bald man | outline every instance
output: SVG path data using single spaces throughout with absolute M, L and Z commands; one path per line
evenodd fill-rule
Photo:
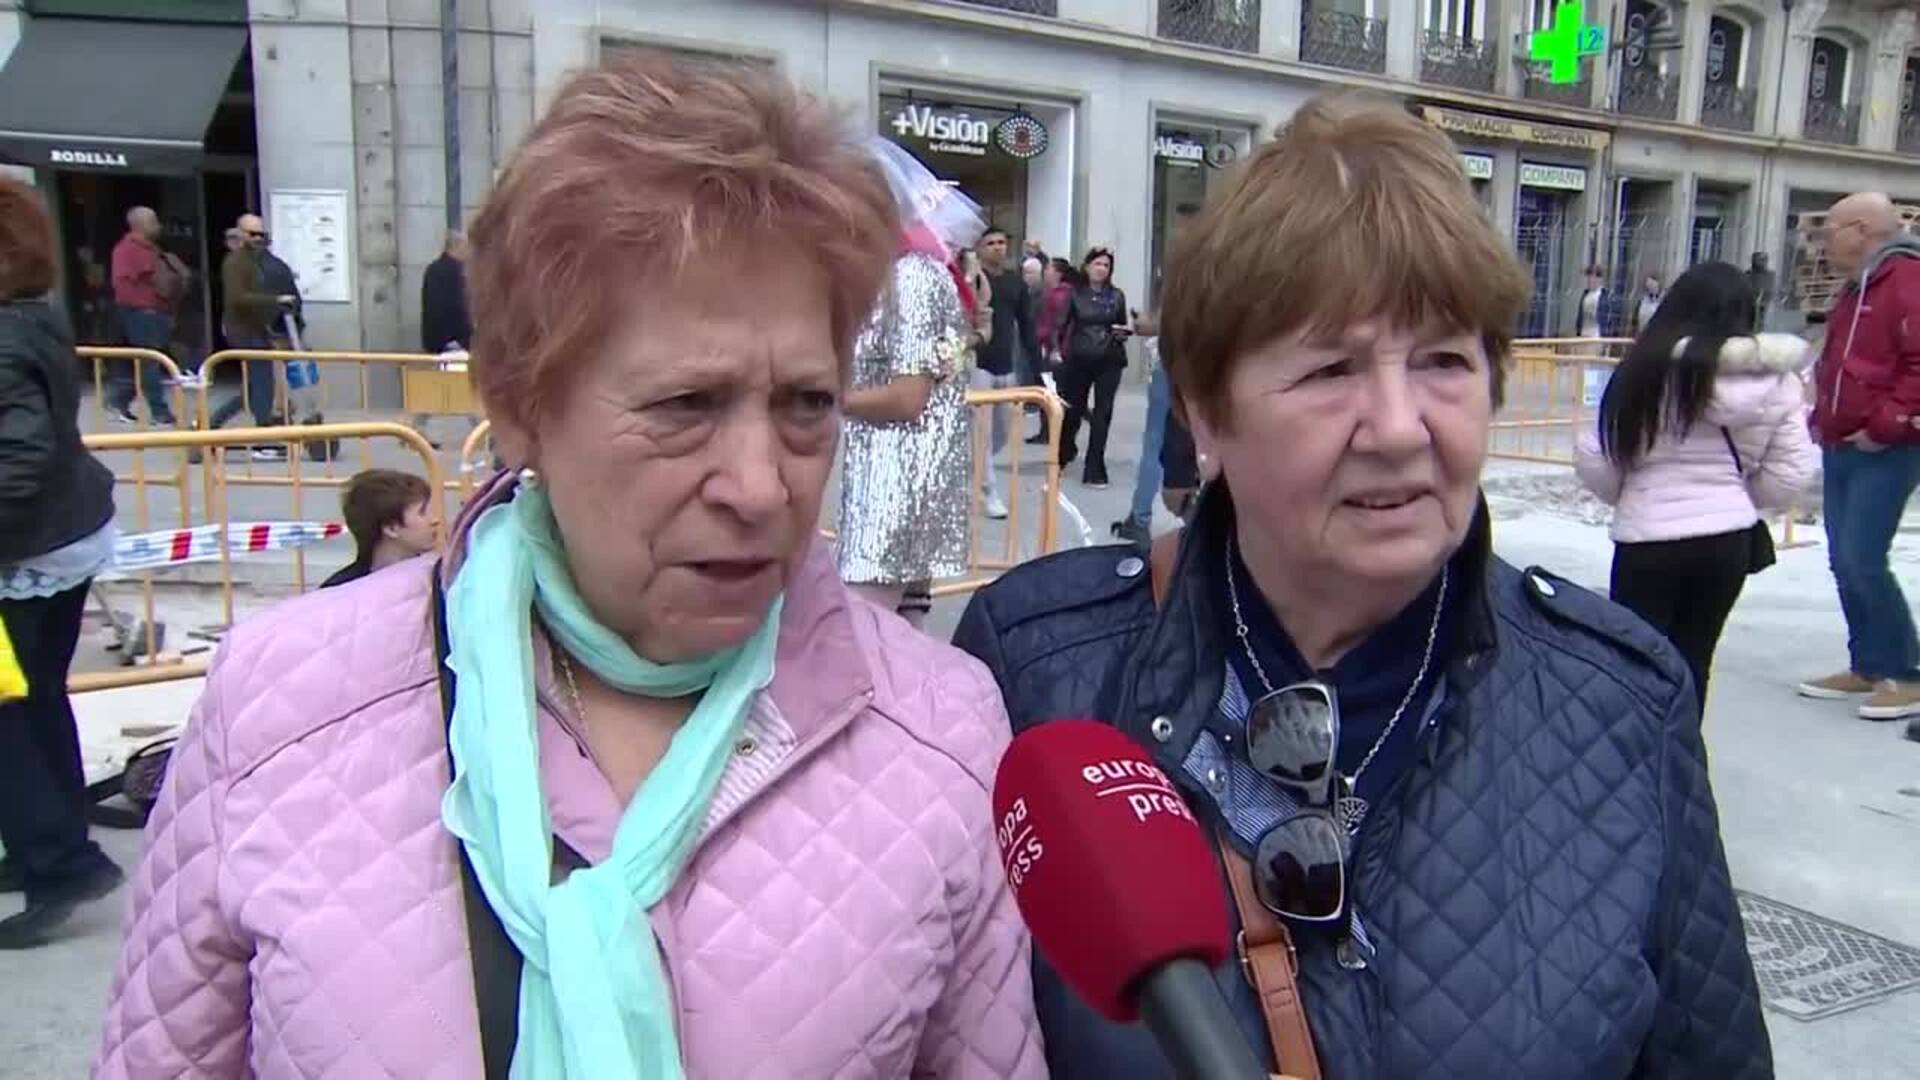
M 269 238 L 262 218 L 250 213 L 239 216 L 235 226 L 241 235 L 242 245 L 226 254 L 221 267 L 223 294 L 222 328 L 229 348 L 261 350 L 273 348 L 272 328 L 282 309 L 281 298 L 269 289 L 258 254 Z M 276 419 L 277 381 L 274 362 L 265 360 L 242 361 L 245 374 L 245 392 L 221 404 L 209 417 L 212 428 L 223 427 L 244 409 L 249 410 L 257 426 L 272 426 Z M 284 460 L 286 450 L 280 445 L 262 444 L 252 450 L 258 460 Z
M 1846 281 L 1827 314 L 1826 333 L 1817 367 L 1813 428 L 1824 454 L 1824 513 L 1832 568 L 1848 628 L 1849 669 L 1799 685 L 1804 696 L 1841 700 L 1862 699 L 1858 715 L 1878 722 L 1920 717 L 1920 644 L 1911 612 L 1889 565 L 1889 549 L 1905 508 L 1920 481 L 1920 261 L 1920 242 L 1906 233 L 1888 196 L 1863 192 L 1835 203 L 1824 224 L 1826 259 Z M 1909 721 L 1908 736 L 1920 739 L 1920 723 Z
M 136 205 L 126 213 L 127 233 L 116 243 L 110 258 L 115 320 L 121 341 L 127 345 L 166 353 L 171 343 L 173 311 L 188 285 L 185 264 L 160 247 L 161 223 L 154 209 Z M 132 410 L 136 381 L 131 367 L 138 367 L 140 390 L 153 424 L 172 426 L 176 423 L 167 394 L 165 370 L 157 363 L 114 361 L 108 367 L 107 408 L 110 419 L 130 425 L 139 422 Z

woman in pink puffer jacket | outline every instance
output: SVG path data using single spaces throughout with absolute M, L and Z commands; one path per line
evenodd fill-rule
M 215 663 L 152 820 L 95 1074 L 104 1077 L 493 1077 L 636 1078 L 1040 1077 L 1045 1068 L 1032 1008 L 1027 937 L 999 866 L 988 791 L 1009 727 L 996 687 L 979 663 L 847 593 L 816 535 L 854 336 L 878 293 L 902 228 L 889 190 L 824 106 L 802 99 L 773 72 L 620 60 L 571 80 L 520 149 L 473 226 L 469 278 L 477 321 L 471 375 L 511 466 L 464 510 L 444 559 L 405 562 L 346 586 L 302 597 L 233 630 Z
M 1818 456 L 1808 433 L 1802 372 L 1810 358 L 1804 340 L 1784 333 L 1752 335 L 1756 301 L 1744 274 L 1727 263 L 1695 265 L 1677 280 L 1608 383 L 1595 428 L 1582 433 L 1576 449 L 1576 470 L 1583 484 L 1615 508 L 1611 533 L 1616 544 L 1610 596 L 1664 632 L 1688 662 L 1704 709 L 1707 679 L 1717 641 L 1751 567 L 1753 529 L 1763 510 L 1787 507 L 1805 491 L 1818 470 Z

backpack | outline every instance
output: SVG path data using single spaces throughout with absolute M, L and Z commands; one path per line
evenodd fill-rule
M 156 292 L 170 309 L 177 307 L 187 294 L 192 283 L 193 273 L 180 258 L 161 248 L 156 254 L 153 283 Z

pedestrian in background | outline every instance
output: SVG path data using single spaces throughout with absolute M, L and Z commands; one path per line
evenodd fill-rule
M 465 354 L 469 352 L 473 326 L 469 304 L 465 273 L 468 245 L 465 235 L 456 229 L 445 235 L 442 252 L 423 272 L 421 284 L 421 351 L 433 354 Z M 441 444 L 429 434 L 430 415 L 416 412 L 411 423 L 437 450 Z
M 1021 360 L 1039 348 L 1029 290 L 1021 272 L 1009 259 L 1009 236 L 1003 229 L 989 228 L 978 243 L 978 257 L 991 300 L 991 332 L 977 349 L 977 364 L 971 378 L 974 389 L 1008 389 L 1022 385 Z M 1006 404 L 991 407 L 987 459 L 982 470 L 986 517 L 999 519 L 1009 515 L 993 460 L 1005 446 L 1013 429 L 1014 409 Z
M 1802 374 L 1808 355 L 1806 343 L 1795 335 L 1751 334 L 1756 301 L 1744 273 L 1729 263 L 1698 264 L 1680 277 L 1607 383 L 1595 427 L 1580 434 L 1575 471 L 1586 486 L 1615 509 L 1610 533 L 1615 543 L 1610 598 L 1634 611 L 1670 639 L 1689 666 L 1703 712 L 1714 650 L 1748 574 L 1771 560 L 1771 540 L 1760 512 L 1792 506 L 1818 470 L 1818 456 L 1806 428 Z
M 1838 201 L 1824 224 L 1826 261 L 1847 280 L 1830 308 L 1817 368 L 1813 428 L 1823 450 L 1824 479 L 1823 508 L 1831 566 L 1848 628 L 1849 665 L 1847 670 L 1799 684 L 1801 695 L 1825 699 L 1865 698 L 1858 715 L 1874 721 L 1920 716 L 1920 647 L 1913 616 L 1889 562 L 1890 547 L 1920 476 L 1920 326 L 1920 242 L 1906 234 L 1887 195 L 1863 192 Z
M 1109 485 L 1105 453 L 1115 397 L 1127 362 L 1124 343 L 1132 332 L 1125 294 L 1111 283 L 1115 260 L 1109 248 L 1093 247 L 1083 259 L 1080 270 L 1082 283 L 1073 288 L 1067 303 L 1060 337 L 1065 358 L 1056 381 L 1066 407 L 1059 462 L 1063 468 L 1078 457 L 1077 436 L 1083 421 L 1088 427 L 1087 453 L 1082 470 L 1082 484 L 1100 490 Z
M 167 354 L 172 341 L 173 312 L 190 285 L 190 273 L 179 259 L 160 245 L 162 229 L 159 217 L 151 208 L 136 205 L 126 213 L 128 229 L 111 252 L 111 281 L 119 338 L 125 345 Z M 167 371 L 160 365 L 144 360 L 108 360 L 109 371 L 107 413 L 112 420 L 126 424 L 139 423 L 131 408 L 137 380 L 152 423 L 170 427 L 177 423 L 168 398 Z
M 113 475 L 84 448 L 78 422 L 80 395 L 73 340 L 63 316 L 44 298 L 55 284 L 54 225 L 37 191 L 12 178 L 0 177 L 0 615 L 28 685 L 26 698 L 0 702 L 0 868 L 0 891 L 25 891 L 25 908 L 0 922 L 0 950 L 43 945 L 80 905 L 114 891 L 123 873 L 88 836 L 87 795 L 77 728 L 66 687 L 91 579 L 111 564 L 115 541 Z
M 269 238 L 262 219 L 255 214 L 244 214 L 235 223 L 244 240 L 240 248 L 230 251 L 222 261 L 223 325 L 230 349 L 265 350 L 274 348 L 274 325 L 288 297 L 272 292 L 267 285 L 260 254 Z M 243 360 L 244 390 L 214 410 L 209 419 L 211 428 L 223 427 L 244 409 L 249 409 L 257 427 L 272 426 L 277 415 L 278 381 L 273 360 Z M 284 460 L 286 453 L 284 446 L 264 444 L 252 448 L 255 457 L 262 460 Z
M 1635 307 L 1635 312 L 1631 333 L 1636 336 L 1642 334 L 1653 319 L 1665 296 L 1659 274 L 1650 273 L 1645 276 Z
M 1584 284 L 1575 298 L 1573 309 L 1574 338 L 1597 338 L 1605 336 L 1605 328 L 1608 324 L 1612 299 L 1610 291 L 1605 288 L 1603 267 L 1592 265 L 1585 270 Z
M 1115 538 L 1145 545 L 1151 540 L 1152 506 L 1160 496 L 1163 476 L 1162 451 L 1167 434 L 1172 390 L 1160 360 L 1157 312 L 1134 315 L 1134 327 L 1141 340 L 1142 351 L 1151 373 L 1141 447 L 1129 515 L 1126 519 L 1112 523 L 1109 529 Z
M 326 579 L 319 587 L 328 588 L 353 582 L 394 564 L 430 552 L 436 549 L 437 538 L 432 515 L 432 491 L 426 480 L 414 474 L 392 469 L 368 469 L 354 475 L 345 486 L 341 499 L 343 519 L 357 549 L 353 561 Z

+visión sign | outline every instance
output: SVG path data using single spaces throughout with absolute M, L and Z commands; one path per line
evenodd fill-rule
M 1573 83 L 1579 81 L 1579 59 L 1602 54 L 1606 51 L 1606 31 L 1602 26 L 1585 23 L 1583 3 L 1579 0 L 1563 0 L 1555 6 L 1550 29 L 1529 34 L 1528 46 L 1530 61 L 1549 64 L 1549 81 L 1553 83 Z

